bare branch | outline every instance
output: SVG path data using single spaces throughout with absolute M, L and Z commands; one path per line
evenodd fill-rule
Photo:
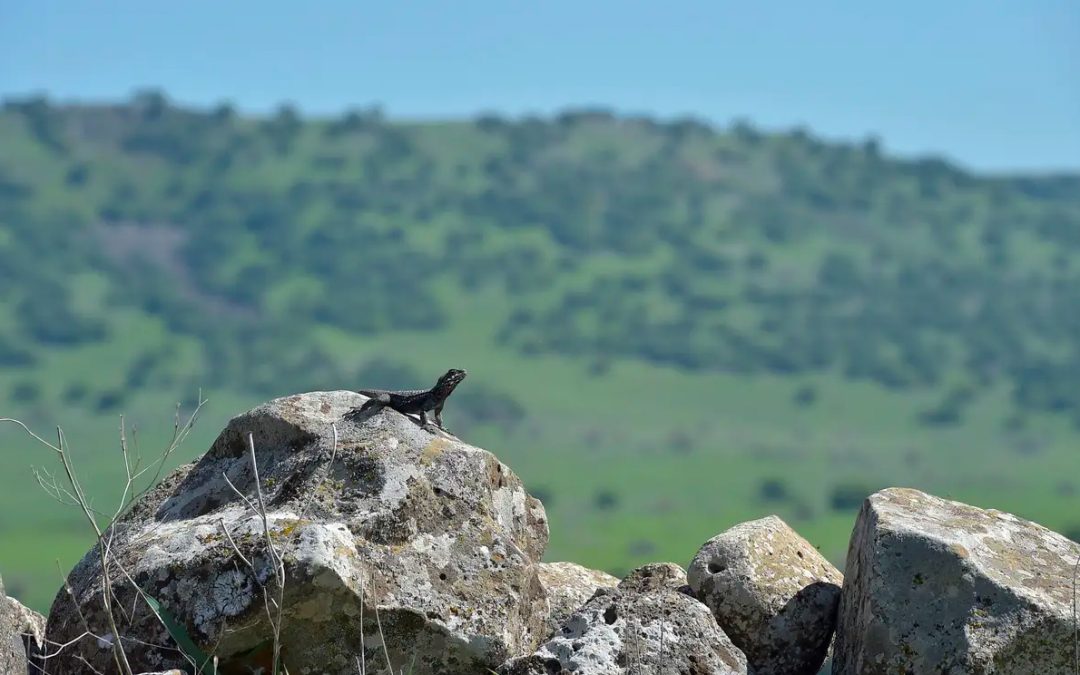
M 77 658 L 87 667 L 97 675 L 105 675 L 99 671 L 88 663 L 85 658 L 80 655 Z
M 88 522 L 95 532 L 98 541 L 97 545 L 103 578 L 102 599 L 108 624 L 112 634 L 116 638 L 112 643 L 114 659 L 119 670 L 126 675 L 134 675 L 122 646 L 112 607 L 112 585 L 109 568 L 108 550 L 104 544 L 102 531 L 77 478 L 69 453 L 65 451 L 65 441 L 62 429 L 57 426 L 57 443 L 56 447 L 68 481 L 81 508 Z
M 386 660 L 388 669 L 393 673 L 393 669 L 392 664 L 386 643 L 380 617 L 377 598 L 374 605 L 377 626 L 384 652 L 384 656 Z M 375 582 L 373 577 L 373 586 Z M 375 593 L 377 594 L 377 589 L 375 589 Z
M 364 605 L 366 601 L 365 586 L 365 575 L 361 566 L 360 583 L 360 607 L 361 645 L 361 654 L 362 662 L 361 675 L 366 675 L 366 647 L 363 638 L 363 619 Z
M 273 542 L 259 476 L 255 447 L 252 433 L 248 432 L 247 437 L 248 451 L 253 473 L 259 515 L 262 521 L 263 531 L 277 587 L 278 595 L 275 604 L 278 613 L 277 620 L 271 622 L 274 633 L 272 668 L 271 672 L 275 674 L 280 672 L 280 637 L 283 607 L 284 579 L 284 569 L 283 562 Z
M 29 435 L 40 443 L 51 449 L 58 454 L 62 452 L 60 448 L 45 440 L 29 429 L 28 426 L 19 420 L 12 418 L 0 418 L 0 423 L 12 423 L 20 427 Z
M 109 636 L 97 638 L 110 645 L 117 670 L 125 675 L 133 675 L 123 645 L 124 640 L 117 626 L 115 612 L 118 608 L 130 624 L 132 614 L 125 607 L 115 602 L 113 591 L 112 566 L 116 566 L 142 596 L 141 591 L 123 565 L 112 559 L 113 544 L 116 532 L 112 524 L 135 499 L 132 493 L 135 481 L 141 473 L 137 468 L 141 460 L 137 455 L 133 459 L 128 445 L 125 421 L 121 416 L 120 429 L 120 443 L 125 473 L 125 484 L 117 510 L 108 518 L 94 509 L 78 478 L 63 430 L 57 426 L 55 445 L 32 431 L 25 423 L 13 418 L 0 418 L 0 422 L 12 423 L 24 430 L 29 436 L 54 452 L 60 461 L 68 487 L 64 487 L 51 473 L 34 471 L 35 478 L 45 492 L 62 503 L 78 506 L 95 535 L 102 580 L 102 600 L 105 618 L 110 630 Z M 186 436 L 194 420 L 194 413 L 186 425 L 175 424 L 173 441 L 163 452 L 157 466 L 159 474 L 167 459 Z M 78 601 L 65 577 L 64 586 L 79 614 L 85 630 L 82 637 L 92 634 Z M 98 522 L 99 516 L 106 520 L 104 527 Z M 55 655 L 44 654 L 44 659 Z M 68 645 L 60 645 L 61 650 Z
M 199 413 L 208 401 L 202 397 L 202 392 L 200 388 L 198 396 L 198 403 L 185 423 L 181 424 L 180 417 L 180 405 L 177 404 L 174 420 L 174 427 L 172 439 L 153 464 L 134 474 L 134 479 L 138 479 L 152 467 L 156 469 L 153 476 L 144 488 L 132 496 L 126 508 L 136 501 L 151 488 L 157 484 L 161 476 L 161 472 L 171 456 L 179 447 L 190 433 L 197 419 Z
M 258 507 L 232 483 L 228 476 L 223 471 L 222 475 L 226 482 L 236 495 L 242 499 L 250 510 L 258 514 Z
M 1078 596 L 1077 592 L 1078 580 L 1078 575 L 1080 575 L 1080 554 L 1078 554 L 1073 570 L 1072 588 L 1073 592 L 1073 604 L 1072 611 L 1073 615 L 1074 641 L 1074 675 L 1080 675 L 1080 625 L 1078 625 Z
M 234 552 L 250 569 L 253 574 L 257 577 L 256 570 L 252 562 L 242 553 L 225 524 L 224 519 L 219 518 L 218 521 L 224 533 Z
M 51 497 L 60 503 L 66 506 L 78 506 L 78 503 L 74 496 L 65 488 L 59 485 L 55 477 L 51 474 L 43 469 L 39 471 L 36 467 L 31 467 L 32 472 L 38 485 Z

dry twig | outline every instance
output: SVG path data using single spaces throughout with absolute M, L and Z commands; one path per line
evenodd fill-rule
M 114 661 L 119 671 L 125 675 L 134 675 L 122 643 L 124 639 L 117 626 L 115 608 L 125 609 L 114 601 L 111 566 L 115 566 L 141 594 L 130 575 L 121 563 L 111 558 L 114 533 L 113 524 L 153 483 L 135 495 L 133 491 L 136 482 L 150 467 L 140 470 L 141 459 L 136 455 L 133 461 L 127 442 L 124 422 L 121 416 L 120 431 L 120 442 L 125 471 L 125 481 L 118 508 L 109 516 L 95 510 L 78 477 L 63 430 L 56 427 L 57 440 L 54 445 L 32 431 L 25 423 L 13 418 L 0 418 L 0 423 L 8 422 L 17 426 L 39 443 L 52 450 L 61 464 L 67 485 L 63 487 L 51 473 L 34 470 L 35 478 L 46 493 L 62 503 L 79 508 L 95 536 L 102 577 L 102 598 L 104 614 L 110 633 L 104 636 L 98 636 L 91 632 L 77 600 L 65 577 L 64 586 L 78 612 L 85 630 L 79 637 L 58 647 L 52 654 L 44 654 L 43 659 L 54 658 L 63 649 L 89 635 L 110 645 Z M 158 458 L 154 484 L 162 468 L 190 431 L 198 414 L 205 402 L 200 396 L 200 402 L 185 424 L 180 424 L 178 408 L 174 423 L 173 439 Z M 104 524 L 97 519 L 104 517 Z

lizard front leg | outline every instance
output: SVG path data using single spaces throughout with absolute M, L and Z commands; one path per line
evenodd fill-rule
M 445 430 L 444 423 L 442 417 L 442 411 L 444 406 L 444 402 L 440 402 L 434 409 L 434 416 L 436 425 L 441 429 Z
M 421 422 L 421 426 L 426 429 L 431 426 L 431 422 L 428 416 L 428 411 L 422 409 L 419 413 L 420 420 Z

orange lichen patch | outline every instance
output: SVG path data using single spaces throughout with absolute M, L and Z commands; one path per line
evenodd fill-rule
M 272 533 L 287 537 L 291 535 L 302 525 L 311 522 L 306 520 L 302 521 L 297 519 L 298 520 L 281 521 L 282 527 Z
M 960 544 L 955 543 L 948 546 L 948 550 L 954 554 L 961 559 L 967 559 L 970 555 L 969 551 L 964 546 Z
M 447 448 L 451 444 L 446 439 L 435 437 L 424 449 L 420 458 L 421 465 L 430 465 L 436 457 L 440 456 Z

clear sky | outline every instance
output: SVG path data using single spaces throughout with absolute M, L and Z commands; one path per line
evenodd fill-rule
M 767 128 L 806 127 L 823 136 L 856 139 L 875 133 L 893 153 L 942 155 L 975 169 L 996 171 L 1080 169 L 1080 0 L 908 0 L 897 2 L 804 0 L 797 2 L 516 0 L 259 2 L 187 0 L 0 0 L 0 96 L 43 92 L 57 99 L 117 100 L 147 85 L 161 88 L 176 101 L 206 106 L 227 99 L 242 109 L 265 112 L 288 100 L 305 112 L 323 114 L 378 103 L 393 117 L 459 117 L 485 110 L 515 114 L 591 104 L 667 116 L 690 114 L 724 125 L 740 116 Z

